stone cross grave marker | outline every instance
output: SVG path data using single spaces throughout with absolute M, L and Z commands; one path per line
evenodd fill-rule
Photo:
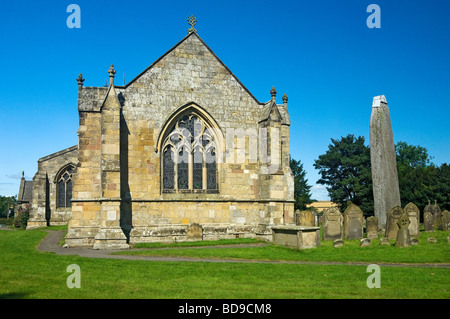
M 398 226 L 397 222 L 402 214 L 403 214 L 403 209 L 399 206 L 394 206 L 389 212 L 387 216 L 386 229 L 386 237 L 391 238 L 396 238 L 398 229 L 399 229 Z
M 406 247 L 410 246 L 410 236 L 409 229 L 410 221 L 406 213 L 403 213 L 400 217 L 397 222 L 397 224 L 399 228 L 397 232 L 395 247 Z
M 344 212 L 344 233 L 345 239 L 359 239 L 363 238 L 363 227 L 364 219 L 362 210 L 356 204 L 351 204 Z

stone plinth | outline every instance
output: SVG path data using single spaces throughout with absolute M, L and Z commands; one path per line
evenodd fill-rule
M 311 248 L 315 247 L 320 246 L 320 228 L 318 227 L 297 226 L 293 225 L 286 225 L 284 226 L 279 226 L 271 227 L 272 231 L 273 239 L 273 243 L 279 245 L 301 249 Z

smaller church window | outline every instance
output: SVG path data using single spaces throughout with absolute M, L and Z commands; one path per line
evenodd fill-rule
M 71 207 L 72 192 L 73 184 L 72 179 L 73 169 L 71 166 L 61 172 L 57 180 L 57 207 Z

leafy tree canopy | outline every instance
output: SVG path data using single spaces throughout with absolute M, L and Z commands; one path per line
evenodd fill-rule
M 350 202 L 360 206 L 365 214 L 373 214 L 373 197 L 372 182 L 370 164 L 370 148 L 366 146 L 364 137 L 360 136 L 356 138 L 354 135 L 350 134 L 338 140 L 331 139 L 332 144 L 328 145 L 328 150 L 315 161 L 314 166 L 318 170 L 321 177 L 317 183 L 326 185 L 331 200 L 342 207 L 346 207 Z
M 295 200 L 294 209 L 304 210 L 306 209 L 306 205 L 312 203 L 310 190 L 312 186 L 308 185 L 308 181 L 306 178 L 306 172 L 303 167 L 303 165 L 300 160 L 296 160 L 290 157 L 290 167 L 293 173 L 294 177 L 294 198 Z

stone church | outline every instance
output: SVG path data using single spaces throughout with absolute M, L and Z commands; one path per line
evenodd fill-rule
M 294 186 L 293 175 L 289 166 L 290 128 L 286 94 L 282 98 L 283 104 L 276 104 L 276 90 L 272 86 L 269 102 L 259 102 L 198 35 L 190 18 L 191 29 L 184 38 L 126 85 L 116 85 L 114 65 L 109 70 L 109 85 L 104 87 L 84 87 L 82 74 L 78 78 L 78 108 L 79 116 L 78 145 L 66 149 L 39 159 L 37 172 L 32 181 L 31 209 L 28 228 L 68 223 L 68 232 L 65 240 L 68 247 L 84 246 L 96 249 L 128 248 L 131 243 L 248 237 L 271 240 L 271 226 L 294 223 Z

